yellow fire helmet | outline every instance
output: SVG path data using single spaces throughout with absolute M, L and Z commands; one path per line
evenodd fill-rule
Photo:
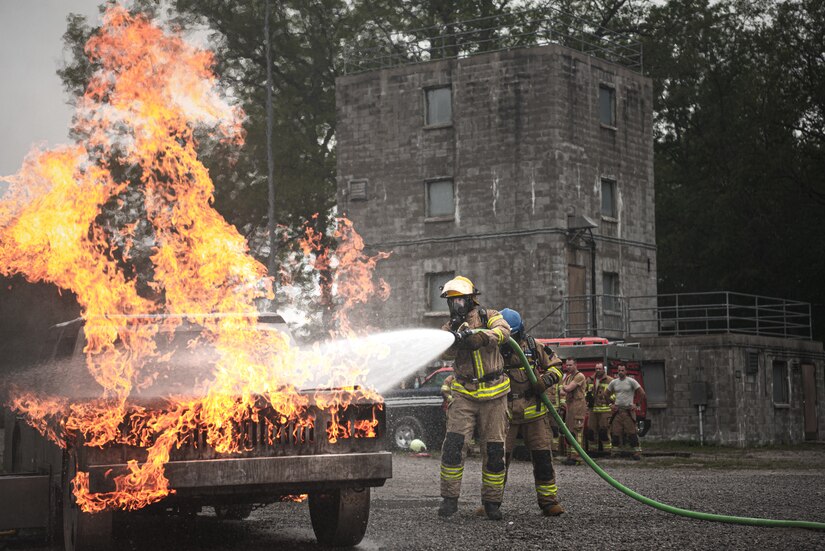
M 473 296 L 481 294 L 471 281 L 467 278 L 462 276 L 457 276 L 446 283 L 442 288 L 441 298 L 445 298 L 461 296 Z

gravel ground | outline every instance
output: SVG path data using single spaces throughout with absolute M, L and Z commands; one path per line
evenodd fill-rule
M 394 460 L 394 476 L 383 488 L 373 489 L 370 524 L 360 549 L 542 549 L 558 547 L 643 550 L 648 549 L 825 549 L 825 533 L 798 529 L 752 527 L 699 521 L 659 512 L 617 492 L 586 466 L 573 467 L 556 464 L 560 499 L 567 512 L 556 518 L 542 518 L 535 502 L 531 464 L 517 461 L 512 467 L 503 509 L 506 518 L 500 522 L 489 521 L 475 512 L 480 502 L 480 465 L 477 457 L 467 459 L 465 484 L 458 514 L 446 521 L 438 518 L 438 457 L 425 458 L 396 453 Z M 701 511 L 743 516 L 825 521 L 825 448 L 820 446 L 810 452 L 714 452 L 685 459 L 651 457 L 637 463 L 624 460 L 602 460 L 603 467 L 623 483 L 646 496 L 677 506 Z M 316 549 L 306 503 L 278 503 L 256 510 L 247 521 L 218 522 L 208 511 L 190 522 L 173 519 L 135 518 L 116 533 L 115 550 L 227 550 Z M 728 460 L 719 462 L 718 455 L 729 455 Z

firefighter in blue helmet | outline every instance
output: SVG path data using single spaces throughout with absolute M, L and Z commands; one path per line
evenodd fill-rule
M 558 501 L 554 469 L 552 464 L 551 433 L 548 410 L 540 399 L 546 388 L 559 382 L 563 376 L 559 368 L 561 360 L 525 332 L 523 320 L 517 311 L 507 308 L 500 312 L 511 328 L 511 336 L 520 346 L 530 364 L 536 372 L 537 382 L 535 387 L 529 380 L 519 356 L 506 342 L 501 348 L 505 363 L 505 370 L 510 380 L 510 391 L 507 397 L 510 423 L 505 446 L 505 463 L 509 470 L 514 446 L 519 433 L 530 453 L 533 466 L 535 488 L 539 506 L 544 516 L 557 516 L 565 512 Z
M 447 282 L 442 289 L 442 297 L 447 299 L 451 320 L 442 328 L 453 333 L 455 341 L 446 354 L 454 359 L 454 379 L 451 385 L 453 400 L 449 407 L 440 473 L 442 503 L 438 511 L 440 516 L 448 517 L 456 513 L 464 467 L 464 447 L 477 429 L 482 461 L 482 479 L 481 500 L 489 520 L 500 520 L 502 516 L 500 509 L 505 479 L 504 445 L 507 426 L 507 394 L 509 390 L 509 378 L 504 374 L 502 357 L 498 348 L 510 337 L 510 329 L 500 313 L 495 310 L 483 308 L 477 301 L 478 291 L 469 279 L 459 276 Z

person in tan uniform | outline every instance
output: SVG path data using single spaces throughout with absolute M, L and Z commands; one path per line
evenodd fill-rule
M 457 276 L 442 287 L 442 298 L 447 298 L 451 319 L 443 328 L 453 334 L 455 341 L 445 355 L 454 357 L 454 379 L 451 385 L 453 400 L 448 409 L 446 434 L 443 446 L 440 476 L 442 502 L 438 512 L 441 517 L 448 517 L 456 513 L 464 467 L 465 445 L 477 430 L 482 462 L 482 504 L 489 520 L 500 520 L 505 475 L 504 448 L 507 425 L 507 394 L 510 389 L 509 379 L 504 372 L 503 361 L 499 348 L 510 336 L 510 327 L 499 312 L 481 307 L 476 298 L 480 293 L 467 277 Z
M 536 372 L 537 382 L 536 387 L 531 383 L 519 356 L 508 343 L 502 344 L 502 355 L 505 360 L 505 369 L 510 379 L 511 390 L 508 394 L 508 412 L 510 421 L 505 448 L 505 463 L 509 472 L 514 446 L 520 433 L 530 453 L 533 467 L 535 487 L 539 507 L 545 516 L 558 516 L 564 512 L 557 499 L 557 489 L 552 461 L 552 457 L 548 410 L 539 398 L 548 386 L 559 382 L 563 376 L 558 366 L 562 364 L 558 358 L 551 359 L 542 346 L 524 332 L 524 325 L 521 316 L 514 310 L 505 307 L 501 312 L 511 329 L 511 336 L 521 347 L 528 361 Z
M 561 381 L 547 388 L 546 393 L 551 403 L 562 419 L 564 419 L 566 410 L 566 398 L 562 391 Z M 566 441 L 562 434 L 560 429 L 554 417 L 550 414 L 549 419 L 552 435 L 551 444 L 551 448 L 554 455 L 564 452 Z M 553 357 L 557 358 L 554 353 Z
M 598 450 L 608 453 L 612 453 L 612 446 L 609 433 L 610 421 L 612 415 L 611 408 L 612 401 L 611 394 L 607 389 L 613 378 L 606 374 L 604 364 L 600 362 L 595 365 L 594 377 L 588 379 L 586 395 L 589 413 L 587 424 L 587 439 L 592 451 Z
M 562 388 L 566 397 L 566 408 L 565 423 L 579 444 L 583 446 L 583 438 L 584 424 L 587 408 L 585 393 L 587 379 L 584 374 L 578 371 L 576 360 L 569 357 L 564 363 L 565 373 L 562 383 Z M 579 454 L 572 445 L 568 447 L 567 457 L 563 463 L 567 465 L 577 465 L 581 463 Z

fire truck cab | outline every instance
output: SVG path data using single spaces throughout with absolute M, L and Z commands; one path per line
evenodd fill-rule
M 608 375 L 615 377 L 617 366 L 622 363 L 626 366 L 628 376 L 634 378 L 644 389 L 644 380 L 641 367 L 642 355 L 638 345 L 629 344 L 622 341 L 610 341 L 606 338 L 596 337 L 577 337 L 575 338 L 536 338 L 537 342 L 549 346 L 562 359 L 572 358 L 576 360 L 579 371 L 589 378 L 593 377 L 596 363 L 603 362 Z M 637 413 L 637 430 L 640 437 L 644 436 L 650 428 L 652 422 L 646 418 L 647 408 L 646 399 L 642 399 L 640 409 Z

